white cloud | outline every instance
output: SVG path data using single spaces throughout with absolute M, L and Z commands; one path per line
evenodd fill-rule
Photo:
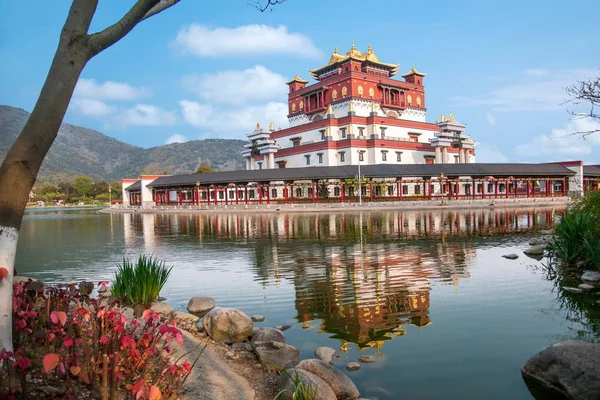
M 197 128 L 202 128 L 219 137 L 225 137 L 245 139 L 245 135 L 254 129 L 257 122 L 266 127 L 272 120 L 276 128 L 281 126 L 286 127 L 288 122 L 286 117 L 289 108 L 286 103 L 272 102 L 261 105 L 255 105 L 239 108 L 220 107 L 187 100 L 182 100 L 180 103 L 183 119 L 189 124 Z
M 507 156 L 494 146 L 491 146 L 480 143 L 475 143 L 476 159 L 477 163 L 506 163 L 510 161 Z
M 102 100 L 134 100 L 148 96 L 152 93 L 150 89 L 143 87 L 136 88 L 126 83 L 108 81 L 100 83 L 93 79 L 80 79 L 78 82 L 74 92 L 74 97 L 78 98 Z
M 487 112 L 485 118 L 486 116 L 486 121 L 491 125 L 495 125 L 496 121 L 495 117 L 489 112 Z
M 174 125 L 177 120 L 176 113 L 173 111 L 168 111 L 154 105 L 142 104 L 138 104 L 131 108 L 127 109 L 120 112 L 120 115 L 116 116 L 116 118 L 121 124 L 128 125 L 157 126 Z
M 532 69 L 523 71 L 519 77 L 513 78 L 507 86 L 497 88 L 490 91 L 485 95 L 480 97 L 473 97 L 457 96 L 452 98 L 457 106 L 491 106 L 493 111 L 498 112 L 525 111 L 541 111 L 564 110 L 564 102 L 568 99 L 564 89 L 580 80 L 589 78 L 598 74 L 598 69 L 583 69 L 549 71 Z
M 97 118 L 104 117 L 111 114 L 115 111 L 114 107 L 110 106 L 104 102 L 99 100 L 91 99 L 75 98 L 72 102 L 73 106 L 77 112 L 83 115 Z
M 248 55 L 285 54 L 290 54 L 305 57 L 318 57 L 321 53 L 314 45 L 311 39 L 304 35 L 297 33 L 290 33 L 286 26 L 273 27 L 265 25 L 247 25 L 234 28 L 219 28 L 211 29 L 205 26 L 197 24 L 193 24 L 180 30 L 174 43 L 178 47 L 191 54 L 202 57 L 214 57 Z
M 574 133 L 600 129 L 600 123 L 587 118 L 570 120 L 563 128 L 553 129 L 549 135 L 543 134 L 535 136 L 527 143 L 516 146 L 516 153 L 521 156 L 529 158 L 533 158 L 542 157 L 548 159 L 548 161 L 559 160 L 563 157 L 583 157 L 600 153 L 600 134 L 591 135 L 584 139 L 577 135 L 573 136 Z
M 183 82 L 184 87 L 189 90 L 197 93 L 200 97 L 209 102 L 225 103 L 232 104 L 245 104 L 250 101 L 264 101 L 285 98 L 287 90 L 284 77 L 262 66 L 259 65 L 242 71 L 237 70 L 221 71 L 213 74 L 209 73 L 184 77 Z
M 185 135 L 179 134 L 175 134 L 168 137 L 165 142 L 166 145 L 176 143 L 183 143 L 188 141 L 189 140 Z

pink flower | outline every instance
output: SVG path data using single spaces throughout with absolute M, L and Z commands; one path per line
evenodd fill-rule
M 108 335 L 103 335 L 102 337 L 101 335 L 100 342 L 101 344 L 106 345 L 110 342 L 110 339 Z

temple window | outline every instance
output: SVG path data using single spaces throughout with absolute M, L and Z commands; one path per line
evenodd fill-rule
M 255 193 L 254 189 L 252 189 L 248 191 L 248 198 L 250 199 L 254 199 L 255 197 Z
M 454 156 L 455 160 L 455 163 L 458 164 L 460 162 L 459 157 L 460 156 Z
M 298 187 L 296 189 L 296 197 L 302 197 L 302 188 Z
M 362 127 L 358 127 L 359 135 L 360 136 L 364 136 L 364 129 L 366 128 Z
M 387 161 L 387 151 L 382 150 L 381 153 L 382 162 L 383 161 Z
M 277 193 L 277 189 L 275 188 L 273 188 L 271 192 L 271 197 L 273 198 L 277 198 L 278 194 Z
M 222 191 L 221 190 L 218 194 L 219 200 L 224 200 L 225 198 L 224 192 Z
M 319 153 L 317 154 L 318 158 L 318 161 L 321 165 L 323 162 L 323 153 Z
M 346 128 L 342 128 L 340 129 L 341 135 L 342 138 L 346 138 Z
M 262 168 L 262 162 L 258 162 L 257 165 L 258 165 L 258 169 L 261 170 Z
M 387 194 L 390 196 L 394 195 L 394 186 L 392 185 L 388 185 L 387 190 Z
M 494 184 L 492 183 L 488 183 L 488 191 L 489 193 L 493 193 L 494 191 Z
M 244 191 L 242 190 L 238 190 L 238 198 L 243 199 L 244 199 Z
M 401 158 L 402 152 L 396 152 L 397 160 L 397 162 L 401 162 L 402 160 Z
M 326 131 L 324 129 L 319 131 L 321 134 L 321 140 L 325 140 L 325 135 Z
M 481 183 L 477 183 L 476 188 L 477 193 L 480 194 L 482 193 L 483 189 L 483 184 Z
M 345 162 L 345 152 L 341 152 L 339 153 L 340 155 L 340 162 Z
M 359 161 L 364 161 L 364 154 L 363 152 L 359 152 Z
M 335 188 L 334 186 L 334 196 L 339 197 L 340 195 L 340 188 L 336 186 Z
M 306 161 L 306 165 L 310 165 L 310 155 L 305 155 Z
M 417 195 L 421 194 L 420 193 L 421 186 L 418 184 L 417 183 L 414 187 L 414 193 Z
M 408 193 L 408 185 L 402 185 L 402 193 L 403 195 L 407 195 Z
M 383 138 L 385 137 L 385 133 L 387 128 L 385 127 L 380 127 L 381 137 Z

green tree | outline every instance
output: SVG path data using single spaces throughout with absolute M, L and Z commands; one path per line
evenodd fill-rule
M 196 172 L 197 173 L 201 174 L 204 173 L 210 173 L 215 171 L 207 164 L 203 164 L 199 166 Z
M 49 193 L 53 193 L 55 194 L 59 192 L 59 188 L 57 186 L 49 184 L 44 184 L 46 185 L 42 185 L 38 190 L 37 193 L 42 195 L 46 195 Z
M 111 196 L 113 200 L 121 200 L 122 198 L 122 183 L 120 182 L 112 182 L 114 183 L 110 183 L 111 192 Z
M 75 176 L 73 183 L 73 188 L 75 193 L 79 196 L 84 197 L 90 197 L 93 193 L 93 189 L 94 185 L 93 181 L 90 177 L 86 176 Z
M 92 195 L 95 197 L 102 194 L 107 194 L 108 196 L 108 191 L 109 185 L 108 183 L 104 181 L 99 181 L 101 182 L 96 182 L 93 184 Z

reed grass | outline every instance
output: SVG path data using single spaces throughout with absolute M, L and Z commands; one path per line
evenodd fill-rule
M 120 298 L 128 305 L 135 305 L 140 304 L 148 306 L 152 302 L 157 299 L 171 272 L 172 267 L 167 267 L 164 261 L 158 259 L 151 256 L 141 255 L 135 263 L 125 257 L 122 264 L 117 264 L 117 268 L 111 287 L 111 295 Z

